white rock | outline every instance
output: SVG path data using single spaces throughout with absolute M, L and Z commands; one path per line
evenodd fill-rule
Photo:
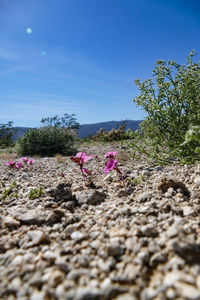
M 50 261 L 54 262 L 56 259 L 56 254 L 54 252 L 50 251 L 46 251 L 43 255 L 43 258 L 49 261 Z
M 196 284 L 199 289 L 200 289 L 200 275 L 198 275 L 196 279 Z
M 15 290 L 18 291 L 21 286 L 22 282 L 20 278 L 21 277 L 16 277 L 11 281 L 10 285 L 10 289 L 11 288 Z
M 129 293 L 125 293 L 127 294 L 122 294 L 116 297 L 115 299 L 118 300 L 137 300 L 137 298 Z
M 30 300 L 42 300 L 46 299 L 46 296 L 44 291 L 36 291 L 30 296 Z
M 168 288 L 166 292 L 167 299 L 171 299 L 174 300 L 175 299 L 177 294 L 175 290 L 172 288 Z
M 150 192 L 144 192 L 142 193 L 137 196 L 137 200 L 140 202 L 144 202 L 148 200 L 152 197 L 152 193 Z
M 148 206 L 144 206 L 140 208 L 139 207 L 138 212 L 143 213 L 147 213 L 149 211 L 149 207 Z
M 101 259 L 98 260 L 98 265 L 99 269 L 103 272 L 109 272 L 112 264 L 112 261 L 110 260 L 105 261 Z
M 112 176 L 110 172 L 109 174 L 108 174 L 104 177 L 103 181 L 110 181 L 108 182 L 112 181 Z
M 64 298 L 65 292 L 65 288 L 63 284 L 62 283 L 58 285 L 55 291 L 55 294 L 58 299 L 62 298 L 63 296 Z
M 167 273 L 163 281 L 164 285 L 169 287 L 174 285 L 175 282 L 180 278 L 180 274 L 177 272 L 171 272 Z
M 198 185 L 200 185 L 200 176 L 198 176 L 194 178 L 194 182 Z
M 139 265 L 137 266 L 131 263 L 128 263 L 125 268 L 124 270 L 124 274 L 128 279 L 135 280 L 135 279 L 137 276 L 138 275 L 140 266 Z
M 177 282 L 174 284 L 177 289 L 177 290 L 181 296 L 181 297 L 192 300 L 199 300 L 200 298 L 200 290 L 196 288 L 196 287 L 185 283 Z
M 22 264 L 23 258 L 23 256 L 21 255 L 17 255 L 12 262 L 12 265 L 18 265 Z
M 155 298 L 158 293 L 156 290 L 150 287 L 148 288 L 147 288 L 144 290 L 143 290 L 142 294 L 144 295 L 146 300 L 150 300 L 155 299 Z
M 101 288 L 104 289 L 105 289 L 110 286 L 111 282 L 111 280 L 108 276 L 107 278 L 105 278 L 101 284 Z
M 33 262 L 34 257 L 33 253 L 29 253 L 29 252 L 25 254 L 24 257 L 24 262 Z
M 157 230 L 153 224 L 148 224 L 141 227 L 141 232 L 146 236 L 153 236 L 157 234 Z
M 48 282 L 51 276 L 51 272 L 49 272 L 45 273 L 42 277 L 42 281 L 44 282 Z
M 90 245 L 92 247 L 90 248 L 97 249 L 100 247 L 100 243 L 101 244 L 99 240 L 95 240 L 93 241 L 92 241 Z
M 39 230 L 34 230 L 36 231 L 28 231 L 27 234 L 30 239 L 31 239 L 32 243 L 32 245 L 37 245 L 44 241 L 45 239 L 45 235 L 43 231 Z
M 188 216 L 194 214 L 195 212 L 195 211 L 192 207 L 188 206 L 184 206 L 183 209 L 183 214 L 184 216 Z
M 3 223 L 4 225 L 5 226 L 9 228 L 15 227 L 19 227 L 20 223 L 19 221 L 10 216 L 6 216 L 4 219 Z
M 65 275 L 64 272 L 63 272 L 59 270 L 55 270 L 51 272 L 51 274 L 49 282 L 50 285 L 55 287 L 56 286 L 61 283 L 61 282 L 64 278 Z
M 98 287 L 99 285 L 99 281 L 95 279 L 94 279 L 90 281 L 88 285 L 92 288 L 94 287 Z
M 72 190 L 73 192 L 80 191 L 82 187 L 76 184 L 75 184 L 73 185 L 72 186 Z
M 179 231 L 176 225 L 172 225 L 174 226 L 170 226 L 168 229 L 166 235 L 167 233 L 167 237 L 171 238 L 177 236 L 179 232 Z
M 81 232 L 77 231 L 73 232 L 71 235 L 71 239 L 77 240 L 81 240 L 83 238 L 83 234 Z

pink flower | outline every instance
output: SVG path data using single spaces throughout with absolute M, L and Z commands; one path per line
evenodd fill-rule
M 19 159 L 25 163 L 28 161 L 27 157 L 21 157 L 23 158 Z
M 6 163 L 6 167 L 7 166 L 11 168 L 14 168 L 15 166 L 15 162 L 11 161 L 9 161 Z
M 104 173 L 106 174 L 110 171 L 114 169 L 116 169 L 116 165 L 118 161 L 119 160 L 112 159 L 108 159 L 108 160 L 105 167 L 104 168 Z
M 80 152 L 75 155 L 77 156 L 75 157 L 80 158 L 81 162 L 83 163 L 88 161 L 93 158 L 95 157 L 93 156 L 89 156 L 85 153 L 84 152 Z
M 28 163 L 28 164 L 32 165 L 34 163 L 34 159 L 32 158 L 31 158 L 27 161 Z
M 118 151 L 109 151 L 103 156 L 106 158 L 111 158 L 115 157 L 118 153 Z
M 114 170 L 118 173 L 124 185 L 125 185 L 124 179 L 122 173 L 117 166 L 117 162 L 119 161 L 113 158 L 118 154 L 118 151 L 110 151 L 108 152 L 103 156 L 108 159 L 107 160 L 106 164 L 103 170 L 106 175 L 109 171 Z
M 85 176 L 86 176 L 85 174 L 89 175 L 93 174 L 85 168 L 83 168 L 83 164 L 93 158 L 95 157 L 93 156 L 89 156 L 84 152 L 80 152 L 75 155 L 77 156 L 70 156 L 70 159 L 74 162 L 78 164 L 80 168 L 84 181 L 84 182 L 86 186 L 86 181 Z
M 18 170 L 21 168 L 22 168 L 22 162 L 20 161 L 16 163 L 15 166 Z
M 78 164 L 81 168 L 82 170 L 83 166 L 83 163 L 88 161 L 94 157 L 95 156 L 89 156 L 85 153 L 84 152 L 80 152 L 75 155 L 77 156 L 70 156 L 70 159 L 74 162 Z

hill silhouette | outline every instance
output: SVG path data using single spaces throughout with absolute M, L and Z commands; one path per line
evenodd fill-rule
M 118 129 L 120 125 L 121 125 L 125 122 L 126 122 L 126 125 L 125 130 L 129 129 L 130 128 L 131 130 L 135 130 L 139 129 L 139 124 L 143 121 L 141 120 L 127 120 L 129 121 L 114 121 L 102 122 L 90 124 L 86 124 L 80 125 L 80 127 L 77 131 L 79 139 L 80 138 L 82 138 L 94 135 L 95 134 L 102 128 L 106 131 L 109 131 L 113 129 Z M 29 129 L 33 129 L 29 127 L 14 127 L 15 131 L 13 138 L 15 142 L 19 137 L 22 137 Z

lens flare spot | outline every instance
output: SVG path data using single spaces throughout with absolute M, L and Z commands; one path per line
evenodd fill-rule
M 42 51 L 41 54 L 41 56 L 46 56 L 47 52 L 46 54 L 46 51 Z
M 31 34 L 32 33 L 32 29 L 31 28 L 27 28 L 26 30 L 27 34 Z

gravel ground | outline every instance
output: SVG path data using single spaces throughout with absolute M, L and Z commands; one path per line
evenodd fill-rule
M 133 161 L 119 146 L 111 149 L 109 145 L 99 146 L 92 145 L 81 149 L 89 154 L 95 154 L 96 158 L 87 163 L 89 169 L 96 173 L 92 179 L 91 187 L 84 187 L 79 168 L 68 158 L 58 156 L 54 158 L 36 158 L 33 166 L 19 170 L 8 170 L 5 166 L 6 159 L 0 159 L 0 196 L 1 200 L 0 213 L 0 299 L 41 300 L 59 299 L 68 300 L 112 300 L 183 299 L 200 300 L 200 218 L 200 165 L 182 166 L 178 165 L 166 166 L 156 166 L 144 161 Z M 119 150 L 119 167 L 125 176 L 126 186 L 122 184 L 113 170 L 107 175 L 103 174 L 103 156 L 107 150 Z M 5 198 L 5 189 L 10 190 Z

